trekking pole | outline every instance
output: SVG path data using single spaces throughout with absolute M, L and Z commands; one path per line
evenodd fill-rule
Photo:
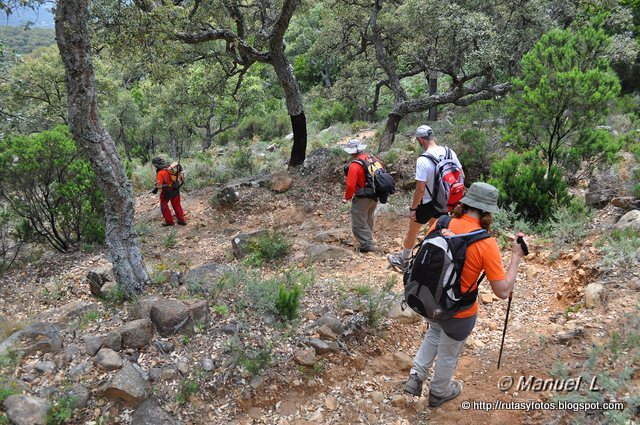
M 499 357 L 497 367 L 498 371 L 501 364 L 501 360 L 505 338 L 508 322 L 511 305 L 512 299 L 512 292 L 511 292 L 508 299 L 508 304 L 507 309 L 503 331 L 501 344 L 499 353 Z M 529 254 L 528 248 L 524 240 L 524 233 L 521 232 L 517 234 L 517 238 L 516 240 L 520 245 L 523 251 L 525 256 Z

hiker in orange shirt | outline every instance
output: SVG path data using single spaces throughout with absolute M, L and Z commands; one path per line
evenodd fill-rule
M 420 397 L 422 393 L 422 387 L 431 366 L 435 363 L 429 386 L 429 407 L 436 407 L 458 396 L 462 388 L 462 382 L 452 379 L 465 342 L 476 324 L 478 304 L 476 300 L 450 318 L 436 321 L 428 320 L 429 326 L 427 333 L 414 359 L 413 366 L 404 387 L 405 392 Z M 507 299 L 513 289 L 520 260 L 525 254 L 517 240 L 512 243 L 510 264 L 506 273 L 503 266 L 500 252 L 496 239 L 491 236 L 471 244 L 467 247 L 466 258 L 461 274 L 461 293 L 466 294 L 476 287 L 479 275 L 484 271 L 494 294 L 503 299 Z M 499 194 L 496 188 L 486 183 L 476 182 L 469 189 L 459 205 L 455 209 L 446 231 L 459 235 L 482 229 L 488 230 L 492 222 L 492 214 L 498 211 L 497 203 Z M 434 230 L 437 222 L 431 226 L 430 231 Z
M 168 206 L 169 202 L 173 208 L 179 225 L 187 225 L 180 202 L 180 196 L 179 189 L 182 184 L 183 180 L 181 173 L 181 167 L 177 162 L 170 165 L 162 157 L 156 157 L 152 159 L 152 163 L 156 170 L 157 175 L 156 180 L 156 186 L 151 193 L 156 194 L 160 189 L 160 206 L 164 221 L 161 226 L 173 226 L 175 223 L 171 211 Z M 172 173 L 176 177 L 172 179 Z

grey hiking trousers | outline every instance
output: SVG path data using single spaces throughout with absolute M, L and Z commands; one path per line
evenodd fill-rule
M 372 232 L 374 224 L 374 214 L 377 203 L 377 199 L 365 198 L 358 198 L 354 197 L 352 200 L 351 210 L 352 226 L 352 230 L 355 237 L 360 244 L 360 249 L 373 249 L 374 247 Z

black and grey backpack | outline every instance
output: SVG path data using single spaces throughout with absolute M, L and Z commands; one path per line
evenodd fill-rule
M 475 302 L 478 292 L 478 285 L 484 277 L 484 272 L 475 284 L 462 294 L 461 287 L 461 276 L 466 257 L 466 251 L 468 246 L 476 242 L 489 237 L 487 231 L 483 229 L 464 234 L 449 236 L 442 236 L 442 230 L 448 228 L 451 216 L 442 216 L 438 220 L 434 229 L 416 246 L 417 252 L 412 258 L 409 266 L 404 275 L 404 289 L 405 303 L 416 312 L 429 319 L 436 320 L 449 319 L 458 312 L 470 307 Z

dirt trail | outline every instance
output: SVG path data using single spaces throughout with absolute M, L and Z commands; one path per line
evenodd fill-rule
M 437 409 L 428 409 L 425 397 L 418 399 L 403 395 L 401 390 L 407 373 L 399 370 L 393 354 L 400 351 L 414 356 L 426 330 L 425 323 L 410 325 L 393 322 L 381 336 L 372 336 L 352 350 L 352 355 L 329 359 L 324 366 L 326 370 L 312 389 L 301 383 L 275 395 L 253 397 L 253 404 L 265 410 L 309 412 L 307 423 L 414 423 L 427 420 L 432 424 L 454 422 L 462 424 L 497 423 L 545 423 L 544 414 L 538 413 L 528 414 L 522 411 L 466 411 L 461 409 L 461 401 L 513 401 L 540 400 L 540 394 L 503 392 L 498 389 L 499 379 L 507 375 L 534 375 L 547 379 L 549 369 L 561 351 L 549 349 L 546 342 L 559 330 L 553 319 L 564 314 L 568 303 L 557 300 L 556 294 L 573 271 L 569 260 L 561 260 L 551 263 L 535 251 L 541 247 L 532 246 L 532 255 L 523 261 L 516 286 L 503 357 L 502 370 L 495 370 L 507 303 L 491 296 L 486 282 L 481 292 L 489 302 L 481 305 L 477 326 L 467 343 L 455 376 L 465 384 L 460 398 Z M 332 228 L 349 228 L 349 215 L 333 201 L 307 214 L 301 206 L 290 203 L 291 198 L 276 200 L 263 211 L 230 211 L 212 214 L 200 196 L 184 196 L 185 209 L 190 213 L 190 227 L 178 230 L 188 240 L 196 227 L 198 236 L 190 258 L 193 263 L 209 261 L 223 257 L 222 252 L 228 251 L 228 234 L 234 230 L 250 231 L 272 225 L 303 240 L 306 234 L 299 231 L 302 224 L 309 234 Z M 377 243 L 382 252 L 359 257 L 345 267 L 335 266 L 319 271 L 319 280 L 337 277 L 358 282 L 368 273 L 379 286 L 390 273 L 384 254 L 396 250 L 406 224 L 404 219 L 383 211 L 377 221 Z M 321 417 L 313 416 L 313 406 L 322 405 L 323 399 L 333 393 L 348 404 L 333 411 L 326 409 Z M 153 201 L 141 200 L 140 207 L 148 219 L 157 218 L 157 212 L 150 205 Z M 371 394 L 377 391 L 383 394 L 385 400 L 380 406 L 370 402 Z M 239 421 L 251 423 L 253 419 L 240 413 Z M 394 291 L 401 293 L 402 287 L 399 279 Z M 505 264 L 511 254 L 505 253 Z M 402 395 L 402 401 L 393 398 Z

